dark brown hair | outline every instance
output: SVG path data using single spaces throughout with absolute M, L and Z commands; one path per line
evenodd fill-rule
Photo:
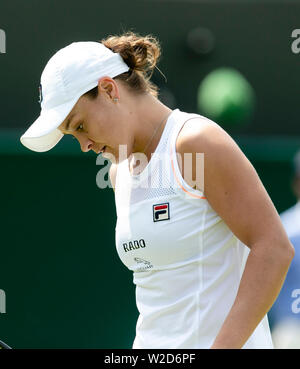
M 142 36 L 131 31 L 129 31 L 119 35 L 111 35 L 106 38 L 99 41 L 112 51 L 120 54 L 124 61 L 129 67 L 129 71 L 121 74 L 114 78 L 123 81 L 128 89 L 133 93 L 139 94 L 148 92 L 158 98 L 158 87 L 150 81 L 155 68 L 161 53 L 161 49 L 159 41 L 154 36 L 150 35 Z M 97 86 L 86 93 L 88 97 L 93 98 L 97 97 L 98 92 L 98 88 Z

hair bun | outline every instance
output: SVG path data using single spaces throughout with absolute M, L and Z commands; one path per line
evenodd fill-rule
M 131 31 L 129 31 L 119 35 L 110 35 L 106 38 L 99 41 L 115 53 L 119 53 L 130 69 L 126 72 L 119 75 L 113 78 L 120 80 L 125 83 L 126 87 L 130 89 L 134 93 L 150 93 L 157 98 L 158 96 L 158 87 L 153 83 L 150 80 L 155 68 L 156 68 L 160 71 L 156 66 L 161 54 L 161 49 L 159 41 L 153 36 L 149 34 L 145 36 L 140 35 Z M 92 97 L 97 96 L 97 91 L 89 93 Z
M 120 54 L 125 62 L 129 67 L 130 69 L 141 72 L 145 75 L 152 74 L 155 67 L 161 54 L 161 48 L 158 40 L 154 36 L 150 35 L 142 36 L 136 33 L 130 31 L 118 36 L 114 35 L 100 41 L 104 44 L 104 45 L 113 51 Z

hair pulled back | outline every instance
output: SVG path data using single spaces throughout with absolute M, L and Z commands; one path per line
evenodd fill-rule
M 130 91 L 137 94 L 150 93 L 156 97 L 158 97 L 158 87 L 150 81 L 155 68 L 161 54 L 161 48 L 158 39 L 151 35 L 142 36 L 131 31 L 129 31 L 119 35 L 111 35 L 99 41 L 115 53 L 119 53 L 130 70 L 113 78 L 116 79 L 121 80 Z M 85 94 L 94 99 L 98 95 L 98 88 L 97 86 Z

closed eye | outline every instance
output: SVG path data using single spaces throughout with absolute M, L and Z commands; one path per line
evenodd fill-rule
M 79 131 L 83 130 L 83 124 L 81 123 L 76 129 L 76 131 Z

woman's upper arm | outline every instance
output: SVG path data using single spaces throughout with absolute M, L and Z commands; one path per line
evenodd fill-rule
M 279 216 L 257 173 L 252 165 L 232 138 L 218 125 L 210 121 L 204 124 L 202 120 L 194 119 L 187 130 L 186 128 L 178 141 L 179 153 L 204 153 L 204 193 L 209 203 L 237 237 L 245 244 L 250 247 L 262 240 L 276 241 L 276 244 L 285 245 L 289 242 Z M 195 162 L 193 167 L 195 171 Z

